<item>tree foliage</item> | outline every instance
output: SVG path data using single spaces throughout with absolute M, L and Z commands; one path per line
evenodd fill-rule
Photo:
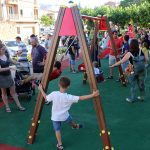
M 115 8 L 103 6 L 101 7 L 97 7 L 94 9 L 86 8 L 81 10 L 81 13 L 85 15 L 96 16 L 101 15 L 105 15 L 107 16 L 109 21 L 111 21 L 116 24 L 118 24 L 122 26 L 129 24 L 131 21 L 131 20 L 135 23 L 140 25 L 141 26 L 148 26 L 148 23 L 150 23 L 150 0 L 144 1 L 143 3 L 143 0 L 123 0 L 127 2 L 132 2 L 132 5 L 125 7 L 120 6 Z M 133 3 L 134 1 L 134 5 Z
M 134 4 L 139 5 L 143 3 L 144 2 L 150 2 L 150 0 L 122 0 L 120 4 L 120 6 L 124 7 L 128 7 Z
M 127 7 L 134 4 L 139 4 L 144 0 L 122 0 L 120 4 L 120 6 L 125 7 Z
M 54 24 L 54 20 L 47 15 L 43 15 L 40 20 L 41 20 L 41 23 L 45 26 L 49 26 Z

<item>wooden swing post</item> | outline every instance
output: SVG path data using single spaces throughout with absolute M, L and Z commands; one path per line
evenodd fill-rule
M 91 60 L 87 45 L 86 43 L 85 36 L 83 29 L 83 25 L 81 20 L 81 16 L 80 16 L 78 8 L 75 5 L 72 9 L 72 13 L 75 21 L 75 24 L 79 40 L 80 45 L 83 52 L 83 58 L 84 62 L 88 77 L 90 85 L 91 91 L 92 93 L 93 89 L 96 90 L 98 89 L 94 74 Z M 99 125 L 100 129 L 100 134 L 102 139 L 103 147 L 104 145 L 104 150 L 112 150 L 110 140 L 106 125 L 106 121 L 105 120 L 100 96 L 99 96 L 95 98 L 94 103 L 95 108 Z
M 52 44 L 50 45 L 49 52 L 47 56 L 46 63 L 44 69 L 43 77 L 41 83 L 43 86 L 43 88 L 46 92 L 48 84 L 48 79 L 52 71 L 55 58 L 60 37 L 59 36 L 59 30 L 61 26 L 62 21 L 65 10 L 65 8 L 61 7 L 58 14 L 58 18 L 57 20 L 55 29 L 54 33 L 55 37 L 54 35 L 52 39 Z M 40 122 L 40 118 L 44 103 L 44 100 L 42 95 L 39 91 L 34 112 L 30 129 L 29 134 L 27 141 L 28 144 L 32 144 L 34 142 L 36 133 L 37 131 L 38 126 Z

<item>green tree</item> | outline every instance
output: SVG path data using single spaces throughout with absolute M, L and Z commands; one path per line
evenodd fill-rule
M 85 8 L 87 9 L 82 9 L 81 12 L 83 15 L 96 16 L 101 15 L 105 15 L 107 16 L 109 21 L 111 21 L 115 24 L 123 26 L 128 25 L 132 20 L 133 22 L 134 23 L 139 24 L 141 26 L 148 26 L 148 25 L 150 22 L 150 4 L 150 0 L 146 0 L 148 1 L 145 1 L 140 4 L 133 4 L 127 7 L 122 7 L 122 6 L 114 8 L 104 6 L 102 7 L 96 7 L 95 9 Z M 89 26 L 89 24 L 91 29 L 92 25 L 93 27 L 92 22 L 86 21 L 85 23 Z
M 138 5 L 142 3 L 143 2 L 150 2 L 150 0 L 122 0 L 120 4 L 120 6 L 125 7 L 132 6 L 130 5 L 137 4 Z
M 47 15 L 43 15 L 40 20 L 41 20 L 41 23 L 45 26 L 49 26 L 54 24 L 54 20 Z

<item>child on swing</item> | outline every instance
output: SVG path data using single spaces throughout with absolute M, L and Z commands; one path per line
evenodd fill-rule
M 98 90 L 94 91 L 93 92 L 92 94 L 81 96 L 76 96 L 68 94 L 67 95 L 67 90 L 70 86 L 70 79 L 66 77 L 61 77 L 59 81 L 58 87 L 59 85 L 59 91 L 54 91 L 48 95 L 44 92 L 41 84 L 39 85 L 39 89 L 43 96 L 46 101 L 51 102 L 52 102 L 52 114 L 51 118 L 55 132 L 58 144 L 56 145 L 59 150 L 63 150 L 63 148 L 61 136 L 61 124 L 64 122 L 70 124 L 70 125 L 73 129 L 77 129 L 82 128 L 82 125 L 80 124 L 75 123 L 72 118 L 68 111 L 73 103 L 77 103 L 80 100 L 84 100 L 96 97 L 99 95 L 99 91 Z
M 93 61 L 93 66 L 95 78 L 96 78 L 97 82 L 100 82 L 104 81 L 103 72 L 99 67 L 99 65 L 97 61 Z
M 51 75 L 49 77 L 48 81 L 54 80 L 54 79 L 58 78 L 61 74 L 62 72 L 61 67 L 61 63 L 64 57 L 63 55 L 61 59 L 59 60 L 61 61 L 55 61 Z M 38 75 L 33 73 L 33 74 L 29 76 L 25 76 L 24 79 L 18 82 L 19 85 L 22 85 L 34 80 L 36 80 L 34 81 L 38 84 L 37 82 L 41 81 L 43 74 L 44 73 L 38 73 Z

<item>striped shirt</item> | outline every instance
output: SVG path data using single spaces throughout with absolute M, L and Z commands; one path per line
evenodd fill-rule
M 27 51 L 28 53 L 26 45 L 22 42 L 21 42 L 19 43 L 18 44 L 18 52 L 20 52 L 22 53 L 18 55 L 18 61 L 23 61 L 27 60 Z

